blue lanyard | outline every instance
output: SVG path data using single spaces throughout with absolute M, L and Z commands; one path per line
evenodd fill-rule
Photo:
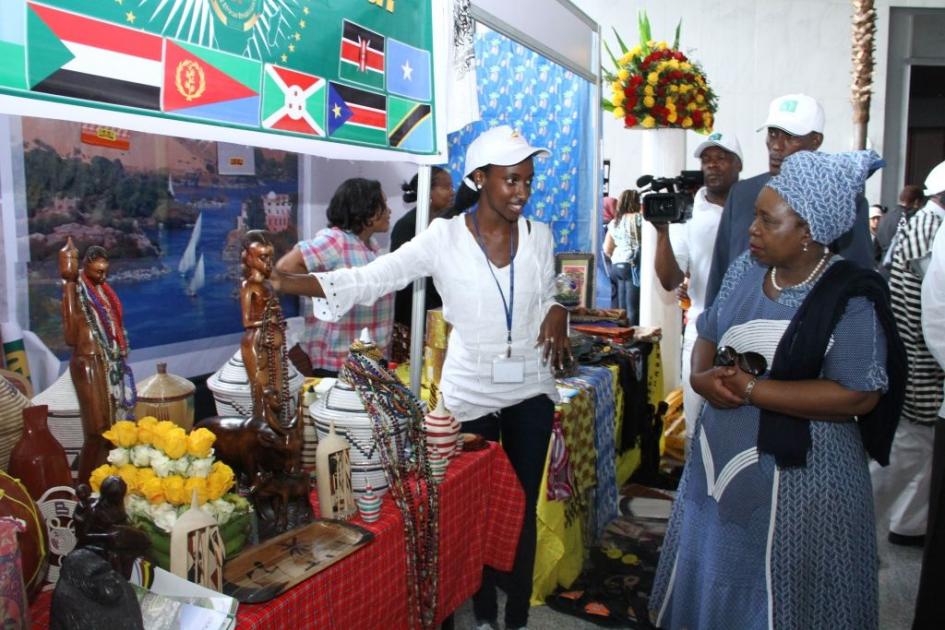
M 476 239 L 486 259 L 487 266 L 496 284 L 502 300 L 506 318 L 507 332 L 507 357 L 511 357 L 512 332 L 512 322 L 514 302 L 514 268 L 515 246 L 517 227 L 517 222 L 512 229 L 510 235 L 510 260 L 509 264 L 510 274 L 510 293 L 508 301 L 507 301 L 498 279 L 493 270 L 493 266 L 488 257 L 488 254 L 481 236 L 477 216 L 478 209 L 471 213 L 473 223 L 476 234 Z

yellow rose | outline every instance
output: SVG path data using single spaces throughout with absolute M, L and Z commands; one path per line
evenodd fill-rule
M 690 85 L 686 84 L 682 84 L 677 87 L 679 88 L 678 89 L 679 93 L 684 94 L 688 92 L 691 88 Z
M 117 473 L 125 483 L 127 487 L 127 492 L 132 493 L 137 489 L 137 477 L 138 469 L 132 464 L 125 464 L 118 469 Z
M 625 81 L 629 78 L 630 74 L 626 69 L 620 69 L 617 75 L 620 81 Z
M 150 468 L 137 468 L 136 487 L 138 494 L 142 494 L 143 487 L 151 480 L 157 478 L 157 476 L 154 470 Z
M 659 76 L 657 72 L 650 72 L 647 77 L 647 82 L 651 85 L 656 85 L 659 79 Z
M 669 86 L 669 91 L 672 93 L 676 93 L 680 91 L 680 86 L 678 86 L 674 84 Z
M 616 80 L 611 83 L 611 88 L 612 92 L 622 91 L 622 85 L 620 81 Z
M 653 128 L 656 124 L 655 120 L 652 116 L 647 115 L 643 119 L 641 123 L 643 127 L 648 128 Z
M 700 94 L 696 96 L 696 102 L 700 104 L 704 103 L 705 100 L 703 95 Z
M 206 479 L 197 477 L 187 478 L 185 485 L 185 491 L 189 501 L 192 501 L 193 494 L 196 492 L 198 504 L 202 504 L 206 502 L 208 498 L 208 485 Z
M 643 100 L 644 107 L 651 108 L 655 105 L 655 101 L 654 97 L 650 96 L 645 96 Z
M 668 122 L 673 123 L 674 123 L 678 120 L 678 116 L 676 112 L 675 111 L 671 111 L 669 115 L 667 117 Z
M 164 494 L 167 501 L 174 505 L 183 505 L 189 502 L 185 489 L 185 482 L 183 478 L 178 475 L 172 475 L 162 479 L 162 485 Z
M 625 111 L 623 107 L 618 106 L 613 109 L 613 113 L 614 117 L 618 119 L 622 119 L 625 115 Z
M 164 489 L 163 480 L 157 477 L 153 477 L 145 482 L 139 491 L 151 504 L 158 504 L 164 502 L 166 499 Z
M 116 422 L 109 430 L 102 433 L 102 437 L 109 440 L 114 446 L 126 448 L 131 448 L 137 444 L 137 428 L 134 423 L 126 420 Z
M 675 103 L 674 98 L 670 96 L 665 98 L 665 105 L 666 107 L 671 109 L 675 109 Z
M 687 71 L 691 70 L 692 69 L 692 65 L 688 62 L 683 62 L 679 64 L 680 70 Z
M 688 111 L 694 111 L 698 108 L 695 102 L 690 102 L 686 107 Z
M 173 429 L 168 431 L 164 437 L 164 442 L 163 449 L 166 455 L 171 459 L 177 459 L 182 457 L 187 453 L 188 447 L 188 439 L 186 433 L 183 428 L 176 426 Z
M 664 41 L 659 41 L 656 47 L 660 50 L 664 50 L 668 48 L 668 44 Z
M 153 445 L 155 436 L 154 430 L 158 422 L 156 418 L 148 416 L 138 420 L 138 440 L 139 444 Z
M 655 92 L 654 88 L 650 85 L 646 85 L 644 88 L 644 95 L 647 96 L 654 96 Z
M 693 122 L 691 117 L 687 116 L 683 119 L 682 124 L 683 128 L 689 128 L 692 126 Z
M 635 46 L 629 50 L 627 54 L 632 58 L 640 55 L 642 51 L 639 45 Z
M 647 46 L 651 49 L 655 48 L 656 47 L 656 43 L 655 40 L 648 40 L 647 42 Z
M 174 429 L 179 427 L 171 421 L 159 421 L 153 428 L 153 432 L 154 438 L 153 445 L 160 450 L 164 450 L 167 435 Z
M 211 500 L 215 500 L 221 497 L 233 486 L 235 479 L 232 469 L 227 465 L 221 462 L 214 462 L 207 480 L 208 495 Z
M 89 484 L 91 488 L 94 492 L 100 492 L 101 483 L 109 476 L 117 474 L 118 469 L 109 464 L 103 464 L 92 471 L 90 475 Z
M 615 92 L 612 97 L 612 102 L 615 107 L 621 106 L 625 99 L 625 96 L 623 92 Z
M 209 456 L 212 447 L 216 439 L 216 435 L 205 428 L 198 428 L 190 433 L 187 437 L 187 452 L 192 456 L 199 459 L 205 458 Z
M 679 61 L 674 58 L 675 59 L 672 59 L 667 62 L 669 67 L 674 70 L 678 70 L 680 67 Z
M 657 64 L 656 71 L 656 72 L 661 73 L 668 68 L 668 63 L 665 61 L 661 61 Z

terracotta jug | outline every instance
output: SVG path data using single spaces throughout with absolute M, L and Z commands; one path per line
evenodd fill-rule
M 23 411 L 24 424 L 22 436 L 11 452 L 8 471 L 11 476 L 20 479 L 34 501 L 38 501 L 45 491 L 56 486 L 72 486 L 72 479 L 67 457 L 64 449 L 49 430 L 47 423 L 48 407 L 44 405 L 27 407 Z

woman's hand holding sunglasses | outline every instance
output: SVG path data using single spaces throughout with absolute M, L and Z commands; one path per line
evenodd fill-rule
M 690 379 L 694 390 L 715 408 L 728 409 L 735 408 L 743 404 L 743 397 L 733 391 L 728 383 L 729 379 L 734 378 L 738 371 L 736 367 L 716 366 L 704 371 L 692 374 Z
M 753 352 L 739 353 L 729 346 L 722 346 L 717 350 L 713 365 L 728 370 L 722 378 L 722 384 L 731 394 L 739 399 L 738 406 L 751 403 L 751 394 L 757 381 L 767 370 L 767 362 L 763 355 Z

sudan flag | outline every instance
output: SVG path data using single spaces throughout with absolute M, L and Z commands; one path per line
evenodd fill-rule
M 430 104 L 416 102 L 404 99 L 388 96 L 388 139 L 391 147 L 419 153 L 428 153 L 433 151 L 434 147 L 433 125 Z
M 377 33 L 345 19 L 343 23 L 340 57 L 339 78 L 371 87 L 380 89 L 384 89 L 385 77 L 385 37 Z
M 164 64 L 164 80 L 162 96 L 162 109 L 166 112 L 201 119 L 228 122 L 258 127 L 260 101 L 259 90 L 261 63 L 244 57 L 167 39 L 165 43 Z
M 325 136 L 325 90 L 326 82 L 324 78 L 296 71 L 266 63 L 264 76 L 261 124 L 267 128 L 319 136 Z
M 162 37 L 31 2 L 27 11 L 27 39 L 28 83 L 33 91 L 80 99 L 147 109 L 159 110 L 162 80 Z
M 330 81 L 328 96 L 328 132 L 331 137 L 382 146 L 387 146 L 387 124 L 386 99 L 385 95 L 343 85 Z

